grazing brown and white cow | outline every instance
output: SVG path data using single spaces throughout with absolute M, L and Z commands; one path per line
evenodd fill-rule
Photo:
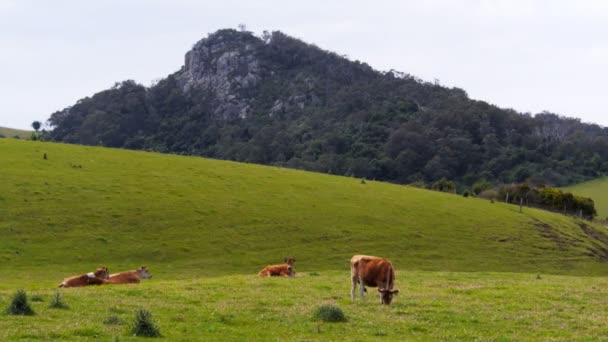
M 355 291 L 357 283 L 359 284 L 359 290 L 362 302 L 364 302 L 364 294 L 366 291 L 365 286 L 373 287 L 377 287 L 380 295 L 381 303 L 387 305 L 391 303 L 393 295 L 396 295 L 399 291 L 393 290 L 395 274 L 393 266 L 389 260 L 379 257 L 363 255 L 356 255 L 351 258 L 350 264 L 351 268 L 351 279 L 352 283 L 351 292 L 351 298 L 354 303 L 355 297 Z
M 109 271 L 107 267 L 100 267 L 94 272 L 90 272 L 86 274 L 78 276 L 74 276 L 66 278 L 63 281 L 58 287 L 79 287 L 91 285 L 97 285 L 106 284 L 109 277 Z
M 276 265 L 271 265 L 267 266 L 258 273 L 259 276 L 276 276 L 295 277 L 295 273 L 294 264 L 296 260 L 292 257 L 286 257 L 284 260 L 286 264 Z
M 108 284 L 119 284 L 136 283 L 140 283 L 140 279 L 149 279 L 153 277 L 148 271 L 146 266 L 142 266 L 135 270 L 127 271 L 109 275 Z

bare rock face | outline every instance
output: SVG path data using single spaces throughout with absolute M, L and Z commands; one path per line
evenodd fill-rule
M 217 118 L 229 119 L 237 117 L 244 118 L 248 115 L 251 107 L 251 99 L 246 96 L 260 81 L 262 77 L 262 68 L 256 54 L 257 49 L 264 42 L 250 34 L 229 30 L 221 30 L 198 42 L 185 56 L 185 62 L 178 79 L 184 91 L 189 92 L 196 88 L 210 91 L 216 104 L 214 114 Z

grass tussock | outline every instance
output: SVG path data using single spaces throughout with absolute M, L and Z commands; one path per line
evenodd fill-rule
M 10 304 L 6 309 L 4 313 L 11 315 L 16 315 L 31 316 L 35 314 L 34 310 L 33 310 L 28 302 L 26 292 L 23 290 L 18 290 L 14 295 Z
M 152 318 L 152 314 L 148 310 L 142 309 L 136 312 L 135 320 L 132 325 L 131 332 L 134 336 L 147 337 L 161 337 L 160 331 L 156 325 Z
M 63 297 L 59 291 L 57 291 L 53 296 L 49 305 L 49 308 L 54 309 L 68 309 L 69 307 L 64 301 Z
M 329 322 L 344 322 L 347 320 L 345 315 L 343 311 L 339 307 L 332 305 L 323 305 L 318 307 L 314 314 L 314 319 L 318 321 Z

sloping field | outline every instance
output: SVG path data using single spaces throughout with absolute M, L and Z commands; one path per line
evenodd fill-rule
M 129 327 L 136 309 L 149 308 L 166 339 L 183 341 L 204 340 L 447 340 L 597 340 L 608 336 L 605 324 L 608 314 L 606 301 L 608 238 L 601 227 L 561 215 L 527 208 L 520 214 L 515 206 L 389 184 L 276 168 L 180 156 L 7 139 L 0 139 L 0 311 L 7 307 L 14 291 L 21 288 L 39 299 L 31 304 L 37 314 L 31 317 L 0 315 L 0 340 L 56 339 L 61 340 L 110 339 L 131 340 Z M 380 307 L 374 289 L 368 290 L 368 304 L 350 304 L 348 259 L 356 252 L 390 257 L 397 269 L 396 287 L 402 291 L 390 307 Z M 131 269 L 146 263 L 154 277 L 140 284 L 60 289 L 69 309 L 47 308 L 59 282 L 67 275 L 87 273 L 102 264 L 114 271 Z M 255 273 L 266 264 L 280 262 L 286 254 L 296 256 L 296 279 L 258 278 Z M 344 323 L 322 323 L 312 320 L 314 310 L 323 303 L 342 307 L 348 320 Z
M 594 200 L 596 209 L 599 217 L 603 219 L 608 218 L 608 177 L 604 177 L 590 181 L 581 183 L 571 186 L 563 188 L 566 191 L 568 191 L 580 196 L 589 197 Z
M 164 277 L 173 278 L 256 272 L 260 265 L 281 261 L 285 255 L 296 255 L 299 266 L 311 270 L 340 270 L 346 267 L 350 256 L 355 253 L 377 254 L 391 258 L 400 268 L 417 270 L 543 272 L 567 274 L 606 274 L 606 236 L 589 223 L 543 211 L 527 209 L 522 213 L 514 206 L 395 185 L 306 172 L 198 158 L 59 144 L 3 139 L 0 143 L 0 200 L 1 220 L 0 261 L 19 278 L 33 270 L 57 277 L 70 271 L 87 270 L 102 264 L 114 269 L 148 264 Z M 0 280 L 8 275 L 1 271 Z
M 0 127 L 0 135 L 5 137 L 8 138 L 12 138 L 16 136 L 22 139 L 26 139 L 30 137 L 33 131 L 15 129 L 3 127 Z

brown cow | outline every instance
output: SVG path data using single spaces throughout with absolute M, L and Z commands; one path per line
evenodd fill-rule
M 109 272 L 107 267 L 100 267 L 94 272 L 90 272 L 86 274 L 78 276 L 74 276 L 66 278 L 63 281 L 58 287 L 80 287 L 90 285 L 97 285 L 106 284 L 109 277 Z
M 152 278 L 152 276 L 147 269 L 146 266 L 142 266 L 135 270 L 127 271 L 110 275 L 108 282 L 110 284 L 119 284 L 136 283 L 140 283 L 140 279 L 148 279 Z
M 295 273 L 294 264 L 296 260 L 292 257 L 286 257 L 284 260 L 286 264 L 278 265 L 271 265 L 267 266 L 258 273 L 259 276 L 276 276 L 295 277 Z
M 379 257 L 363 255 L 356 255 L 351 258 L 350 264 L 351 268 L 351 279 L 352 283 L 351 292 L 351 298 L 354 303 L 355 297 L 355 289 L 358 282 L 359 290 L 362 302 L 364 302 L 364 294 L 366 291 L 365 286 L 374 287 L 378 287 L 378 291 L 380 295 L 381 303 L 387 305 L 391 303 L 393 295 L 396 295 L 399 291 L 393 290 L 395 274 L 392 264 L 389 260 Z

